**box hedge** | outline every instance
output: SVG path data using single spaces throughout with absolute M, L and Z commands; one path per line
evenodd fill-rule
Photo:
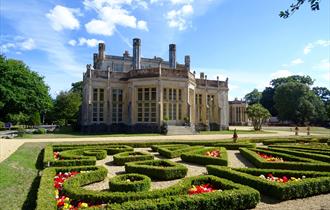
M 125 164 L 125 169 L 126 173 L 138 173 L 143 174 L 148 176 L 154 180 L 170 180 L 177 179 L 185 177 L 186 174 L 188 170 L 187 167 L 181 164 L 177 163 L 167 160 L 149 160 L 145 161 L 129 162 Z
M 192 151 L 193 152 L 184 153 L 181 155 L 181 159 L 185 162 L 196 163 L 196 164 L 205 165 L 213 164 L 214 165 L 220 165 L 227 166 L 228 164 L 227 150 L 223 147 L 207 147 L 200 150 Z M 207 154 L 204 153 L 209 152 L 215 150 L 216 150 L 220 152 L 220 157 L 212 157 L 205 155 Z
M 302 198 L 314 195 L 330 192 L 330 173 L 326 172 L 304 171 L 279 170 L 277 169 L 255 169 L 251 168 L 241 169 L 231 169 L 227 167 L 207 165 L 208 173 L 214 175 L 231 180 L 238 183 L 244 184 L 256 189 L 262 193 L 269 196 L 274 197 L 280 200 L 286 200 L 298 198 Z M 306 178 L 299 181 L 290 181 L 286 183 L 280 183 L 267 180 L 259 177 L 261 175 L 265 175 L 270 173 L 275 176 L 280 176 L 299 177 L 306 176 Z
M 304 162 L 293 161 L 291 162 L 268 162 L 259 156 L 256 152 L 257 150 L 244 148 L 240 148 L 240 153 L 258 168 L 263 168 L 284 169 L 295 170 L 299 170 L 326 171 L 330 171 L 330 164 L 328 164 L 321 162 L 316 161 Z M 298 159 L 302 159 L 302 161 L 306 160 L 307 159 L 296 157 L 297 156 L 285 155 L 278 155 L 278 153 L 270 152 L 268 153 L 270 154 L 274 154 L 277 156 L 286 158 L 290 157 Z M 265 152 L 262 150 L 258 150 L 263 152 Z
M 178 147 L 180 148 L 174 147 L 158 147 L 158 153 L 162 156 L 166 157 L 167 158 L 174 158 L 178 157 L 182 154 L 186 152 L 188 152 L 201 149 L 205 147 L 203 146 L 189 146 L 187 147 Z
M 113 161 L 115 165 L 125 165 L 126 162 L 140 161 L 149 160 L 153 160 L 154 158 L 155 157 L 151 154 L 146 152 L 136 152 L 132 151 L 134 152 L 127 152 L 119 153 L 113 156 Z
M 109 190 L 113 192 L 133 192 L 146 191 L 150 189 L 151 181 L 151 179 L 147 176 L 140 174 L 134 174 L 130 173 L 132 174 L 125 174 L 116 176 L 110 179 L 109 184 Z

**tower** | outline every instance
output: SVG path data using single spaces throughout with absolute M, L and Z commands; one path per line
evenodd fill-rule
M 169 47 L 169 62 L 170 68 L 174 68 L 175 70 L 176 66 L 176 45 L 174 44 L 170 44 Z
M 141 40 L 137 38 L 134 38 L 133 41 L 133 68 L 134 70 L 139 69 L 141 69 L 141 47 L 140 49 L 141 44 Z
M 100 52 L 98 52 L 99 60 L 104 60 L 105 58 L 105 43 L 99 43 L 99 47 L 98 51 Z

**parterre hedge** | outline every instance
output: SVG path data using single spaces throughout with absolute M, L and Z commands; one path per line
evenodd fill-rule
M 225 148 L 223 147 L 207 147 L 200 150 L 192 151 L 193 152 L 184 153 L 181 155 L 181 159 L 185 162 L 196 163 L 196 164 L 205 165 L 213 164 L 214 165 L 220 165 L 227 166 L 228 164 L 227 152 Z M 205 155 L 207 154 L 204 153 L 209 152 L 215 150 L 216 150 L 220 152 L 220 157 L 212 157 Z
M 229 142 L 227 143 L 218 143 L 214 144 L 214 146 L 219 147 L 224 147 L 228 150 L 237 150 L 241 147 L 252 148 L 256 148 L 256 143 L 233 143 Z
M 134 174 L 130 173 L 132 174 L 127 174 L 119 175 L 115 177 L 110 179 L 109 183 L 109 187 L 110 191 L 115 192 L 135 192 L 146 191 L 150 189 L 151 181 L 151 179 L 147 176 L 140 174 Z
M 295 170 L 299 170 L 326 171 L 330 171 L 330 164 L 325 163 L 316 161 L 304 162 L 293 161 L 277 162 L 268 162 L 266 161 L 257 154 L 255 149 L 240 148 L 240 153 L 245 157 L 253 164 L 257 167 L 259 168 L 263 168 L 284 169 Z M 286 155 L 285 157 L 282 155 L 278 155 L 278 153 L 272 152 L 269 152 L 269 154 L 275 154 L 277 156 L 286 158 L 290 157 L 290 155 Z M 292 156 L 292 158 L 301 159 L 302 159 L 303 161 L 307 159 L 296 157 L 297 156 Z M 258 150 L 263 152 L 265 152 L 262 150 Z
M 174 147 L 158 147 L 158 153 L 162 156 L 166 157 L 167 158 L 174 158 L 178 157 L 182 154 L 186 152 L 194 151 L 199 150 L 205 147 L 203 146 L 190 146 L 186 147 L 178 147 L 180 148 Z
M 148 161 L 143 161 L 129 162 L 125 164 L 125 171 L 128 173 L 138 173 L 146 175 L 155 180 L 170 180 L 177 179 L 185 177 L 186 174 L 188 170 L 187 167 L 181 164 L 177 163 L 167 160 L 146 160 Z
M 293 150 L 306 152 L 319 154 L 326 155 L 330 156 L 330 148 L 326 150 L 327 146 L 323 144 L 324 145 L 317 146 L 317 147 L 313 145 L 314 146 L 308 146 L 290 145 L 271 145 L 271 148 L 277 148 L 288 149 Z
M 155 157 L 151 154 L 146 152 L 136 152 L 132 151 L 134 152 L 127 152 L 119 153 L 113 156 L 113 160 L 114 164 L 119 165 L 125 165 L 126 162 L 140 161 L 147 160 L 153 160 L 154 158 Z
M 151 147 L 152 151 L 157 152 L 158 152 L 158 148 L 162 147 L 163 148 L 178 148 L 176 149 L 181 148 L 188 147 L 191 145 L 185 144 L 160 144 L 158 145 L 151 145 Z
M 214 175 L 231 180 L 235 182 L 247 185 L 258 190 L 263 194 L 282 200 L 287 200 L 297 198 L 301 198 L 324 193 L 330 193 L 330 173 L 326 172 L 304 171 L 281 170 L 275 169 L 255 169 L 251 168 L 239 169 L 232 169 L 227 167 L 207 165 L 208 173 Z M 272 181 L 267 180 L 259 177 L 261 175 L 265 175 L 271 173 L 275 176 L 279 176 L 298 177 L 306 176 L 306 178 L 299 181 L 290 181 L 286 183 L 280 183 Z

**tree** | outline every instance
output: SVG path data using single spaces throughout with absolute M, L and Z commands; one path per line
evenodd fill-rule
M 247 94 L 246 94 L 244 98 L 249 105 L 255 104 L 260 102 L 261 97 L 261 93 L 256 89 L 253 90 L 253 91 Z
M 12 59 L 8 59 L 1 55 L 0 56 L 0 120 L 2 121 L 15 120 L 20 123 L 26 116 L 32 116 L 36 112 L 44 112 L 49 111 L 52 106 L 52 102 L 48 92 L 48 88 L 44 81 L 43 82 L 43 77 L 39 76 L 36 72 L 31 71 L 22 61 Z
M 79 94 L 81 97 L 82 99 L 83 95 L 83 81 L 77 81 L 79 82 L 72 83 L 71 86 L 70 92 L 74 92 Z
M 282 84 L 276 88 L 274 97 L 275 107 L 278 111 L 279 115 L 278 116 L 280 120 L 287 120 L 292 121 L 299 124 L 303 124 L 307 122 L 320 121 L 324 120 L 325 110 L 321 100 L 306 84 L 295 82 L 289 82 Z
M 294 3 L 290 5 L 290 9 L 284 10 L 286 11 L 281 11 L 279 15 L 280 17 L 285 19 L 292 15 L 292 14 L 298 10 L 299 10 L 300 6 L 305 3 L 305 0 L 296 0 L 296 3 Z M 320 10 L 319 5 L 320 0 L 308 0 L 308 1 L 310 4 L 312 11 Z
M 252 105 L 247 107 L 247 110 L 246 110 L 248 117 L 252 122 L 252 124 L 254 128 L 254 130 L 258 131 L 261 130 L 262 126 L 263 123 L 271 116 L 268 110 L 264 108 L 261 104 L 254 104 Z
M 313 87 L 313 89 L 312 89 L 315 94 L 320 97 L 323 102 L 326 103 L 330 103 L 330 90 L 325 87 Z
M 262 93 L 261 95 L 260 104 L 264 107 L 270 112 L 272 116 L 276 116 L 279 114 L 274 106 L 274 102 L 273 97 L 275 93 L 275 88 L 271 87 L 266 87 Z
M 293 76 L 279 78 L 271 80 L 270 84 L 275 88 L 276 88 L 281 85 L 285 83 L 292 82 L 300 83 L 305 84 L 309 86 L 313 85 L 314 82 L 312 78 L 309 76 L 291 75 Z
M 41 123 L 40 117 L 40 113 L 39 112 L 35 112 L 31 117 L 31 124 L 34 125 L 40 125 Z
M 62 91 L 56 98 L 54 104 L 53 114 L 55 119 L 59 121 L 64 120 L 65 124 L 72 123 L 76 123 L 77 121 L 78 116 L 79 112 L 79 108 L 81 104 L 81 98 L 79 94 L 75 92 L 64 92 Z

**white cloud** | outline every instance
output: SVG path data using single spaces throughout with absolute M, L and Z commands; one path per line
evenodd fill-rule
M 326 72 L 323 76 L 324 80 L 329 81 L 330 81 L 330 72 Z
M 193 2 L 193 0 L 171 0 L 169 1 L 173 4 L 189 4 Z
M 271 74 L 271 78 L 274 79 L 278 78 L 291 76 L 293 74 L 288 70 L 279 70 Z
M 143 30 L 148 31 L 148 29 L 147 22 L 142 20 L 141 20 L 137 22 L 137 28 Z
M 304 61 L 300 58 L 298 58 L 291 61 L 291 63 L 292 65 L 296 65 L 304 63 Z
M 167 13 L 166 18 L 168 22 L 168 26 L 172 28 L 176 28 L 180 30 L 180 31 L 184 30 L 188 27 L 190 23 L 186 20 L 194 13 L 194 10 L 191 4 L 185 4 L 187 5 L 183 5 L 181 9 L 176 10 L 172 10 Z
M 77 42 L 76 40 L 71 40 L 67 43 L 72 46 L 76 46 Z
M 304 50 L 304 54 L 309 54 L 313 48 L 318 47 L 326 47 L 330 46 L 330 40 L 318 40 L 312 43 L 309 43 L 305 46 L 303 52 Z
M 92 38 L 94 39 L 87 39 L 82 37 L 80 38 L 79 39 L 79 44 L 77 45 L 81 46 L 85 45 L 89 47 L 94 47 L 98 45 L 100 43 L 104 43 L 104 41 L 103 40 L 99 40 Z
M 18 50 L 27 51 L 32 50 L 36 48 L 36 44 L 34 40 L 35 39 L 30 38 L 26 38 L 17 36 L 13 38 L 13 39 L 6 43 L 1 45 L 0 47 L 1 51 L 1 53 L 5 53 L 10 51 L 11 49 Z
M 137 7 L 135 6 L 140 6 L 147 9 L 147 3 L 141 0 L 111 0 L 84 0 L 84 4 L 87 9 L 92 9 L 98 14 L 98 19 L 93 19 L 85 25 L 86 31 L 92 34 L 97 34 L 111 36 L 116 30 L 116 25 L 126 27 L 148 31 L 147 22 L 143 20 L 138 20 L 134 15 L 130 14 L 132 13 L 128 10 Z
M 109 36 L 113 35 L 115 28 L 116 27 L 112 24 L 106 22 L 102 20 L 96 20 L 94 19 L 92 20 L 86 24 L 85 25 L 86 31 L 91 34 L 107 35 Z
M 327 59 L 322 59 L 319 64 L 318 64 L 313 67 L 319 69 L 324 70 L 328 70 L 330 73 L 330 61 L 327 57 Z
M 78 19 L 74 16 L 76 15 L 74 14 L 79 15 L 80 13 L 79 9 L 68 8 L 60 5 L 57 5 L 47 13 L 46 16 L 51 22 L 51 24 L 52 28 L 56 31 L 60 31 L 64 29 L 69 29 L 71 30 L 78 29 L 80 25 Z

